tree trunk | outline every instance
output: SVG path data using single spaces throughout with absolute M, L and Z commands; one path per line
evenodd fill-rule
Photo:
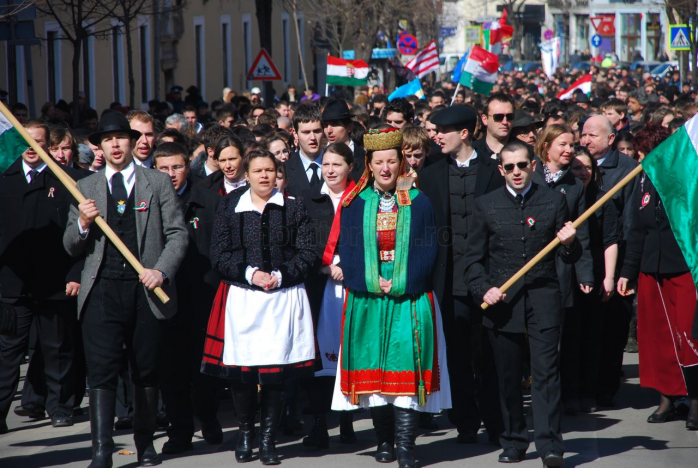
M 72 93 L 73 97 L 72 108 L 72 125 L 74 129 L 79 125 L 80 119 L 79 94 L 80 90 L 80 62 L 83 38 L 81 34 L 76 34 L 75 40 L 71 42 L 73 47 L 72 70 Z
M 129 15 L 125 13 L 124 17 L 125 21 L 123 27 L 126 39 L 127 53 L 127 67 L 129 90 L 129 107 L 131 110 L 135 109 L 135 81 L 133 67 L 133 48 L 130 24 Z M 145 70 L 141 70 L 141 73 L 145 73 Z

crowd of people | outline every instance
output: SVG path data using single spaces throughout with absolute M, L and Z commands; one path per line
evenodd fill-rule
M 21 366 L 28 352 L 29 365 L 16 415 L 36 419 L 50 417 L 53 428 L 71 426 L 88 395 L 93 468 L 112 467 L 114 430 L 132 430 L 139 467 L 162 463 L 152 441 L 158 428 L 168 432 L 162 453 L 175 455 L 190 451 L 197 424 L 207 444 L 222 444 L 224 432 L 218 417 L 220 398 L 232 397 L 238 421 L 235 461 L 250 462 L 256 445 L 263 465 L 280 464 L 276 435 L 304 432 L 301 443 L 310 449 L 330 450 L 327 414 L 339 411 L 340 443 L 355 444 L 354 414 L 368 409 L 376 434 L 375 461 L 415 468 L 417 431 L 439 428 L 435 415 L 443 412 L 457 431 L 456 443 L 474 444 L 483 425 L 487 443 L 501 447 L 499 463 L 522 462 L 530 445 L 523 394 L 530 391 L 535 447 L 545 466 L 564 466 L 563 418 L 614 406 L 622 378 L 623 350 L 640 351 L 640 384 L 658 390 L 661 400 L 647 422 L 660 423 L 685 416 L 687 429 L 698 430 L 698 332 L 695 285 L 651 180 L 641 173 L 576 229 L 571 223 L 637 167 L 638 162 L 698 111 L 694 90 L 667 76 L 659 83 L 628 70 L 594 68 L 592 96 L 579 92 L 563 102 L 555 97 L 579 77 L 560 69 L 550 80 L 536 72 L 501 73 L 489 97 L 446 83 L 425 83 L 426 97 L 389 99 L 377 90 L 349 94 L 344 88 L 322 98 L 310 88 L 301 97 L 292 86 L 274 103 L 263 103 L 258 88 L 239 96 L 229 88 L 209 107 L 195 88 L 173 87 L 166 102 L 150 102 L 150 110 L 130 110 L 116 103 L 99 115 L 81 101 L 77 117 L 66 104 L 44 104 L 41 118 L 29 118 L 27 107 L 16 103 L 11 110 L 38 145 L 75 180 L 85 199 L 78 204 L 41 156 L 29 147 L 0 177 L 0 435 L 11 430 L 5 422 L 18 387 Z M 501 286 L 556 237 L 561 244 L 504 292 Z M 306 431 L 298 414 L 304 401 L 314 418 Z M 123 241 L 125 251 L 110 241 L 111 230 Z M 138 271 L 128 262 L 131 255 L 143 265 Z M 155 294 L 162 289 L 170 298 L 166 303 Z

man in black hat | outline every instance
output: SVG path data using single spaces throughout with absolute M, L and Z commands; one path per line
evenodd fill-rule
M 354 154 L 354 166 L 350 176 L 357 182 L 363 173 L 365 165 L 365 152 L 364 148 L 355 144 L 351 137 L 354 128 L 354 124 L 346 101 L 342 100 L 335 100 L 327 103 L 322 113 L 322 124 L 325 136 L 327 137 L 329 144 L 336 143 L 344 143 L 351 149 Z
M 71 415 L 74 404 L 74 386 L 73 363 L 74 357 L 75 297 L 80 289 L 80 272 L 82 264 L 67 254 L 62 245 L 62 236 L 73 197 L 33 149 L 29 148 L 0 176 L 0 304 L 16 316 L 14 333 L 0 335 L 0 435 L 8 431 L 5 421 L 16 392 L 20 376 L 20 366 L 25 354 L 30 336 L 30 327 L 35 323 L 44 363 L 41 373 L 46 385 L 45 409 L 42 404 L 29 403 L 15 408 L 15 414 L 32 418 L 43 418 L 46 409 L 54 427 L 73 426 Z M 29 119 L 23 126 L 29 134 L 48 154 L 49 129 L 43 121 Z M 75 180 L 83 176 L 69 168 L 63 168 Z
M 181 210 L 170 177 L 158 171 L 144 169 L 133 162 L 133 147 L 140 136 L 139 132 L 131 129 L 125 116 L 114 111 L 103 115 L 97 131 L 89 136 L 89 141 L 103 150 L 107 168 L 78 182 L 78 187 L 86 198 L 77 208 L 72 206 L 63 239 L 64 248 L 73 256 L 86 255 L 78 301 L 78 319 L 82 321 L 82 327 L 90 390 L 90 417 L 92 437 L 92 468 L 112 467 L 113 440 L 112 436 L 118 374 L 125 346 L 132 370 L 134 415 L 133 420 L 134 438 L 139 466 L 151 466 L 161 463 L 152 443 L 156 424 L 158 393 L 158 370 L 163 321 L 171 318 L 178 310 L 174 277 L 186 252 L 188 237 Z M 92 222 L 100 214 L 145 268 L 140 275 L 131 267 L 122 254 Z M 164 305 L 152 291 L 160 285 L 169 296 L 171 301 Z
M 496 376 L 488 343 L 483 337 L 480 308 L 469 292 L 465 281 L 463 261 L 476 198 L 504 185 L 504 181 L 497 169 L 496 162 L 485 155 L 480 154 L 472 147 L 472 137 L 477 121 L 477 112 L 468 105 L 455 105 L 438 112 L 430 119 L 437 127 L 437 139 L 446 157 L 424 169 L 419 178 L 420 189 L 427 195 L 435 209 L 435 220 L 439 237 L 438 266 L 434 274 L 435 292 L 442 311 L 447 349 L 453 408 L 448 413 L 450 421 L 458 428 L 458 443 L 476 443 L 480 422 L 484 421 L 490 440 L 496 443 L 503 427 L 498 402 Z M 481 359 L 472 362 L 477 355 Z
M 511 137 L 519 140 L 531 146 L 535 145 L 538 134 L 543 125 L 542 120 L 533 118 L 529 113 L 524 110 L 520 109 L 515 111 L 511 129 Z
M 588 96 L 584 93 L 580 91 L 580 92 L 576 93 L 575 96 L 575 102 L 577 106 L 587 111 L 588 111 L 590 106 L 590 102 L 591 102 Z

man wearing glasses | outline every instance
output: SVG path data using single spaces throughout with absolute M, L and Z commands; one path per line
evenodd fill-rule
M 170 176 L 182 209 L 189 237 L 189 243 L 185 257 L 175 277 L 179 303 L 178 313 L 163 335 L 164 353 L 168 358 L 163 361 L 161 391 L 170 425 L 167 430 L 168 440 L 163 446 L 162 452 L 166 454 L 177 454 L 192 449 L 192 439 L 194 432 L 194 414 L 200 420 L 203 438 L 210 444 L 220 444 L 222 440 L 222 429 L 217 419 L 218 401 L 216 379 L 199 372 L 201 357 L 209 314 L 219 282 L 218 274 L 212 269 L 209 258 L 210 242 L 214 217 L 221 197 L 215 192 L 188 182 L 189 166 L 186 149 L 178 143 L 168 142 L 158 146 L 153 155 L 154 168 Z
M 495 161 L 480 154 L 472 147 L 472 136 L 477 124 L 477 112 L 468 105 L 454 105 L 429 116 L 436 129 L 435 139 L 444 157 L 423 170 L 419 177 L 420 189 L 427 195 L 435 209 L 435 219 L 439 240 L 437 267 L 434 273 L 434 290 L 441 307 L 447 346 L 447 359 L 451 381 L 452 408 L 448 413 L 449 420 L 458 430 L 457 442 L 462 443 L 475 443 L 480 426 L 483 421 L 490 440 L 496 444 L 502 429 L 502 419 L 498 401 L 497 384 L 492 358 L 492 354 L 481 327 L 482 311 L 469 292 L 464 277 L 464 255 L 469 238 L 475 199 L 503 186 L 505 181 L 500 175 Z
M 568 221 L 568 208 L 563 194 L 531 182 L 536 165 L 526 145 L 522 141 L 514 140 L 501 149 L 499 171 L 505 178 L 506 186 L 477 199 L 464 262 L 469 290 L 478 302 L 483 301 L 490 305 L 483 315 L 483 324 L 487 329 L 496 364 L 504 426 L 500 441 L 503 451 L 498 458 L 501 463 L 515 463 L 523 460 L 529 445 L 521 388 L 527 345 L 530 350 L 535 448 L 547 467 L 562 467 L 564 448 L 561 433 L 559 355 L 558 349 L 560 333 L 561 295 L 555 260 L 557 255 L 566 263 L 574 263 L 582 254 L 581 245 L 575 236 L 576 231 Z M 505 293 L 498 288 L 512 276 L 551 241 L 557 236 L 563 244 L 553 253 L 543 259 Z
M 490 159 L 497 159 L 501 150 L 509 140 L 514 119 L 514 101 L 509 95 L 502 93 L 492 94 L 486 101 L 481 119 L 482 124 L 485 128 L 485 135 L 473 143 L 473 148 L 483 157 Z

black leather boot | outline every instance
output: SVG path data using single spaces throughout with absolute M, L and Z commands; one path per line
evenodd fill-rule
M 157 427 L 158 399 L 159 390 L 158 387 L 144 387 L 133 385 L 133 405 L 134 409 L 133 424 L 134 438 L 139 466 L 143 467 L 160 465 L 161 461 L 153 445 L 153 439 L 154 433 Z
M 325 449 L 329 447 L 329 436 L 326 421 L 326 414 L 322 412 L 320 413 L 315 413 L 314 418 L 314 424 L 308 436 L 303 439 L 303 445 L 307 447 L 312 447 L 320 449 Z
M 260 460 L 263 465 L 277 465 L 281 463 L 276 452 L 275 441 L 275 437 L 283 410 L 284 402 L 284 391 L 282 385 L 270 385 L 262 387 L 260 436 L 259 453 Z
M 112 455 L 114 448 L 114 444 L 112 436 L 114 426 L 115 410 L 116 392 L 104 389 L 89 389 L 89 404 L 90 422 L 92 442 L 92 461 L 88 468 L 111 468 L 113 464 Z
M 380 463 L 392 463 L 395 459 L 395 424 L 394 411 L 392 405 L 372 407 L 370 409 L 377 440 L 377 451 L 375 456 L 375 460 Z
M 397 457 L 399 468 L 414 468 L 417 466 L 414 455 L 416 434 L 419 420 L 419 412 L 402 408 L 395 407 L 395 436 Z
M 252 445 L 255 435 L 255 426 L 256 404 L 257 392 L 255 386 L 246 386 L 241 384 L 233 388 L 233 398 L 238 419 L 239 429 L 235 452 L 235 458 L 238 463 L 244 463 L 251 460 L 253 450 Z
M 340 412 L 340 443 L 349 444 L 356 443 L 357 439 L 354 429 L 353 424 L 353 412 Z

